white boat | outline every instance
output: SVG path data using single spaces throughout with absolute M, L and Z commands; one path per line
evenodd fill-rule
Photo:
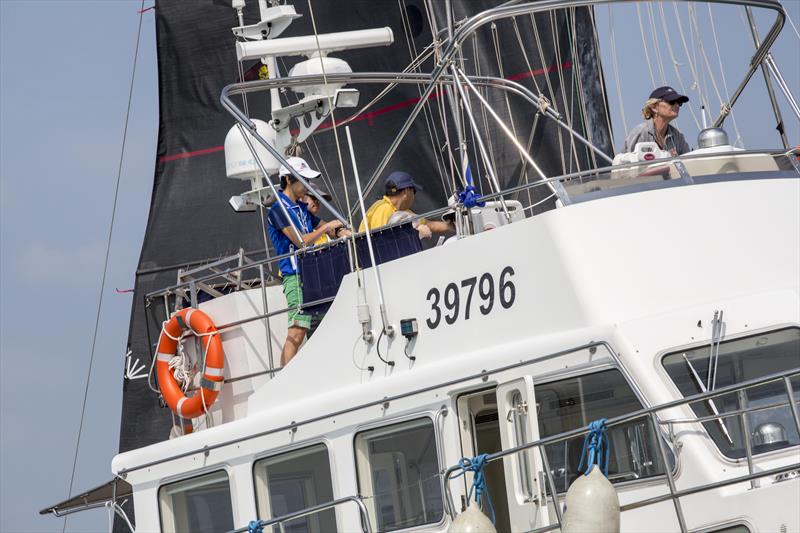
M 330 211 L 355 230 L 369 189 L 384 175 L 394 151 L 435 90 L 464 115 L 449 146 L 471 146 L 484 169 L 486 188 L 479 199 L 456 195 L 449 206 L 412 218 L 454 217 L 456 232 L 441 245 L 421 250 L 411 220 L 291 253 L 301 263 L 306 293 L 320 295 L 306 306 L 330 305 L 313 334 L 287 367 L 276 364 L 287 328 L 285 297 L 268 272 L 281 257 L 251 258 L 243 252 L 179 272 L 178 282 L 146 294 L 147 302 L 167 302 L 157 320 L 185 330 L 180 351 L 162 354 L 154 337 L 150 373 L 160 364 L 199 370 L 185 395 L 210 399 L 196 418 L 182 419 L 179 403 L 171 438 L 115 456 L 111 483 L 43 510 L 59 515 L 108 504 L 116 511 L 120 531 L 447 531 L 473 495 L 473 472 L 465 473 L 462 459 L 482 456 L 489 497 L 480 502 L 497 531 L 564 531 L 565 493 L 577 478 L 589 422 L 606 418 L 609 463 L 606 475 L 619 498 L 619 531 L 721 532 L 800 531 L 800 153 L 799 149 L 746 150 L 730 146 L 722 126 L 746 84 L 765 64 L 777 89 L 794 101 L 768 51 L 785 21 L 783 7 L 775 0 L 725 0 L 726 4 L 771 11 L 776 21 L 754 53 L 745 76 L 712 126 L 702 131 L 697 151 L 674 157 L 637 156 L 619 165 L 528 87 L 502 77 L 468 75 L 459 64 L 460 51 L 477 30 L 538 13 L 560 13 L 605 2 L 548 0 L 531 3 L 509 2 L 442 29 L 435 69 L 429 73 L 354 73 L 326 54 L 339 50 L 389 44 L 397 37 L 387 28 L 280 38 L 297 13 L 291 5 L 261 5 L 259 24 L 237 27 L 239 60 L 265 58 L 270 78 L 225 86 L 220 101 L 237 122 L 225 143 L 229 177 L 249 181 L 251 189 L 230 202 L 239 210 L 254 209 L 278 192 L 274 177 L 292 140 L 277 122 L 306 117 L 299 134 L 301 141 L 339 110 L 357 106 L 361 84 L 417 84 L 421 95 L 369 180 L 354 168 L 344 173 L 359 186 L 360 213 Z M 589 168 L 548 177 L 498 113 L 483 94 L 516 94 L 554 123 L 596 163 Z M 501 132 L 495 140 L 536 171 L 530 181 L 505 189 L 495 174 L 481 126 L 496 119 Z M 253 116 L 235 98 L 270 91 L 273 95 L 270 116 Z M 354 151 L 376 149 L 351 143 L 349 129 L 337 126 L 343 164 L 357 166 Z M 310 57 L 288 76 L 277 77 L 276 57 L 300 54 Z M 453 174 L 466 187 L 468 170 L 479 163 L 455 149 Z M 215 325 L 194 339 L 188 308 L 201 310 Z M 225 354 L 221 377 L 204 358 L 216 338 Z M 534 214 L 517 195 L 554 200 L 553 208 Z M 279 88 L 304 92 L 298 104 L 281 107 Z M 275 29 L 268 39 L 255 39 L 267 25 Z

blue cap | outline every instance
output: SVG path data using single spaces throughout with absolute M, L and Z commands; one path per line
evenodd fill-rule
M 671 87 L 667 86 L 663 86 L 655 89 L 651 94 L 649 98 L 656 98 L 670 103 L 677 102 L 682 104 L 689 101 L 688 97 L 680 94 Z
M 415 191 L 422 191 L 423 189 L 420 185 L 415 182 L 413 178 L 409 173 L 402 171 L 394 171 L 385 179 L 385 189 L 387 194 L 394 194 L 403 189 L 410 188 L 414 188 Z

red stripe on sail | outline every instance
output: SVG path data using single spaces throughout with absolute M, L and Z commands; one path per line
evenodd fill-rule
M 161 162 L 167 162 L 202 155 L 206 155 L 212 153 L 218 152 L 224 150 L 224 146 L 217 146 L 213 147 L 199 150 L 187 152 L 180 152 L 180 153 L 163 156 L 158 160 Z
M 356 122 L 366 120 L 368 121 L 368 125 L 372 126 L 374 122 L 374 118 L 387 113 L 410 107 L 418 103 L 421 98 L 413 98 L 405 101 L 383 107 L 357 115 L 351 122 Z M 551 73 L 572 68 L 573 64 L 569 59 L 560 64 L 554 65 L 545 68 L 519 73 L 506 77 L 507 80 L 514 81 L 525 79 L 544 74 Z M 215 147 L 163 156 L 159 160 L 159 162 L 168 162 L 176 160 L 214 153 L 224 150 L 224 146 L 217 146 Z M 332 128 L 331 120 L 321 124 L 317 131 L 323 131 Z M 431 94 L 428 99 L 435 99 L 441 96 L 443 93 L 438 91 Z M 291 134 L 295 134 L 300 131 L 293 129 Z M 337 121 L 337 125 L 341 124 L 344 120 Z

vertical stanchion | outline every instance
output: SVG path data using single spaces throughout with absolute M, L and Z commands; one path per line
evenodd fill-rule
M 791 410 L 798 434 L 800 436 L 800 413 L 798 410 L 797 404 L 794 399 L 793 390 L 791 380 L 788 376 L 784 376 L 783 379 L 785 387 L 789 401 L 789 405 Z
M 740 413 L 739 418 L 742 429 L 743 436 L 745 447 L 748 472 L 751 476 L 754 472 L 752 453 L 752 446 L 749 425 L 746 414 L 744 413 Z M 746 397 L 744 389 L 738 390 L 739 406 L 740 410 L 745 409 Z M 750 479 L 750 485 L 751 489 L 758 488 L 759 484 L 757 479 Z
M 559 502 L 557 488 L 555 484 L 555 480 L 553 479 L 546 451 L 542 445 L 539 445 L 539 451 L 541 455 L 546 477 L 553 501 L 555 511 L 559 527 L 562 527 L 563 519 Z
M 274 368 L 273 353 L 271 341 L 271 330 L 268 316 L 265 316 L 264 322 L 268 354 L 268 364 L 270 372 L 270 380 L 274 375 Z M 260 263 L 259 268 L 263 311 L 264 315 L 269 315 L 267 294 L 266 293 L 266 280 L 264 270 L 264 265 Z
M 660 434 L 658 419 L 655 413 L 651 412 L 649 416 L 656 435 L 656 439 L 658 443 L 659 455 L 664 466 L 671 497 L 673 502 L 680 527 L 682 533 L 687 533 L 687 529 L 681 505 L 679 500 L 675 495 L 676 490 L 672 471 L 667 460 L 667 453 L 666 444 Z

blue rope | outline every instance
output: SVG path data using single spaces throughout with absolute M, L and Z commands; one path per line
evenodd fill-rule
M 478 207 L 485 207 L 485 202 L 480 201 L 480 196 L 474 186 L 471 172 L 471 168 L 468 164 L 466 171 L 466 186 L 464 190 L 458 190 L 458 196 L 459 202 L 467 208 Z
M 474 491 L 475 501 L 481 506 L 481 500 L 484 496 L 491 514 L 491 520 L 494 525 L 496 518 L 495 513 L 486 482 L 483 468 L 487 462 L 488 454 L 481 454 L 471 459 L 467 458 L 462 458 L 459 462 L 462 471 L 454 477 L 458 477 L 469 472 L 473 472 L 473 484 L 467 496 L 467 500 L 471 499 Z
M 252 521 L 250 521 L 248 525 L 248 532 L 251 533 L 263 533 L 263 530 L 262 521 L 256 520 Z
M 590 431 L 586 436 L 583 445 L 578 471 L 588 475 L 594 465 L 598 465 L 602 470 L 605 476 L 608 477 L 608 467 L 610 446 L 607 434 L 607 429 L 606 425 L 607 419 L 601 418 L 590 423 L 588 427 Z M 586 468 L 585 473 L 583 470 L 584 461 L 586 461 Z
M 468 184 L 465 189 L 458 191 L 458 196 L 459 202 L 467 208 L 480 207 L 484 207 L 486 202 L 480 201 L 480 196 L 477 192 L 474 186 Z

